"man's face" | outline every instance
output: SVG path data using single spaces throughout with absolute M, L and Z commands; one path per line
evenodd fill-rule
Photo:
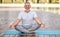
M 31 6 L 29 3 L 25 3 L 24 8 L 28 10 L 29 8 L 30 10 Z

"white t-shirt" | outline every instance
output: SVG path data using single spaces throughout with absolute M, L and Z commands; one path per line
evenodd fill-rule
M 18 20 L 19 18 L 22 22 L 22 24 L 21 25 L 26 27 L 27 25 L 28 27 L 33 25 L 34 23 L 34 18 L 38 16 L 37 15 L 35 11 L 31 11 L 27 13 L 23 11 L 21 11 L 18 16 Z

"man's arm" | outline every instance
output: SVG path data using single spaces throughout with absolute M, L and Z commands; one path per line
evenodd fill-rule
M 44 25 L 38 17 L 36 17 L 34 18 L 36 22 L 40 25 L 39 27 L 38 25 L 38 29 L 40 26 L 44 28 L 45 28 L 45 23 Z M 35 29 L 33 28 L 29 31 L 33 31 L 37 29 L 37 28 Z
M 18 24 L 21 20 L 20 19 L 16 19 L 9 27 L 12 29 L 14 29 L 17 24 L 18 26 Z
M 38 17 L 36 17 L 34 18 L 36 22 L 40 25 L 42 25 L 40 26 L 44 28 L 45 26 Z

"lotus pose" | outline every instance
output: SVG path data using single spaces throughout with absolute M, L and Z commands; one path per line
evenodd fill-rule
M 20 11 L 20 12 L 17 18 L 9 27 L 9 28 L 19 30 L 17 31 L 23 32 L 32 33 L 41 26 L 41 27 L 45 27 L 45 26 L 38 17 L 35 11 L 30 10 L 31 6 L 29 2 L 26 2 L 24 6 L 25 10 L 24 11 Z M 18 23 L 23 22 L 20 24 Z M 35 24 L 36 21 L 37 24 Z

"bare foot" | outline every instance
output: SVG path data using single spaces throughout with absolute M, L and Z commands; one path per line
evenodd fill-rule
M 34 31 L 29 31 L 30 34 L 34 34 Z

